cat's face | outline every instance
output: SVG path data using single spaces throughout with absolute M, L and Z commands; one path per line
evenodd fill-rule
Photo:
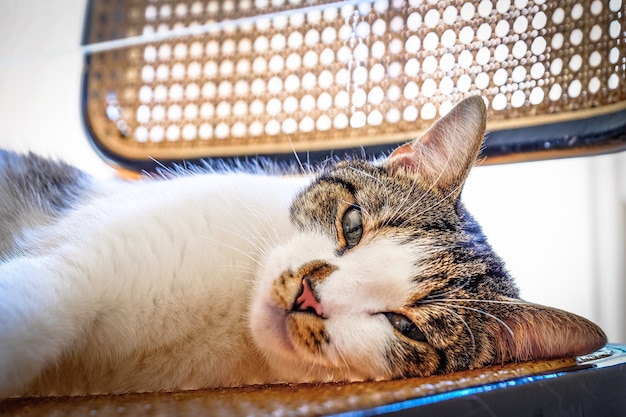
M 605 343 L 601 331 L 583 319 L 564 313 L 562 320 L 574 326 L 586 342 L 574 341 L 572 349 L 554 350 L 536 328 L 547 328 L 538 322 L 542 316 L 555 317 L 555 310 L 520 302 L 516 288 L 474 221 L 459 201 L 461 187 L 476 157 L 484 132 L 484 107 L 480 99 L 471 99 L 462 103 L 424 135 L 421 140 L 402 146 L 378 167 L 361 161 L 341 162 L 323 174 L 292 203 L 292 220 L 298 231 L 290 241 L 271 250 L 261 264 L 250 317 L 251 329 L 258 347 L 285 376 L 306 380 L 345 379 L 373 379 L 428 375 L 477 367 L 504 360 L 563 355 L 595 349 Z

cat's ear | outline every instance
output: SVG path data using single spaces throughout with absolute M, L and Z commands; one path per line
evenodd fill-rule
M 492 327 L 492 334 L 494 338 L 494 349 L 499 360 L 506 361 L 524 361 L 536 359 L 577 356 L 593 352 L 604 346 L 607 342 L 606 334 L 596 325 L 583 317 L 562 310 L 531 303 L 511 304 L 496 313 L 502 323 L 490 321 L 489 327 Z
M 440 119 L 418 139 L 398 147 L 387 159 L 382 165 L 391 173 L 403 172 L 414 175 L 418 175 L 435 187 L 449 192 L 454 196 L 460 195 L 461 188 L 470 170 L 475 162 L 483 141 L 486 125 L 486 109 L 482 98 L 478 96 L 473 96 L 460 102 L 446 115 Z

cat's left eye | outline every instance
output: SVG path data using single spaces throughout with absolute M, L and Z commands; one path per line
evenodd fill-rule
M 359 209 L 355 207 L 350 207 L 344 214 L 342 220 L 342 230 L 343 238 L 345 239 L 347 247 L 351 248 L 355 246 L 360 242 L 363 232 L 363 227 L 361 213 Z
M 404 336 L 413 340 L 420 342 L 426 342 L 426 338 L 422 331 L 418 329 L 416 325 L 413 322 L 403 315 L 395 313 L 385 313 L 386 317 L 394 328 Z

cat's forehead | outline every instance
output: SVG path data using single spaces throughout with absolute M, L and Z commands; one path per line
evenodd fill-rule
M 324 170 L 317 178 L 314 184 L 323 187 L 338 183 L 344 184 L 348 191 L 354 194 L 365 190 L 371 192 L 391 186 L 399 180 L 388 173 L 386 169 L 379 164 L 370 161 L 358 159 L 342 160 Z
M 352 179 L 356 181 L 362 181 L 372 176 L 379 177 L 385 174 L 383 169 L 378 165 L 373 162 L 360 159 L 348 159 L 339 161 L 331 166 L 329 166 L 320 174 L 319 179 L 323 178 L 339 176 Z
M 431 215 L 443 212 L 442 206 L 446 205 L 432 188 L 417 176 L 411 176 L 401 172 L 391 173 L 382 165 L 363 160 L 354 159 L 341 161 L 326 169 L 293 201 L 292 214 L 325 221 L 329 226 L 334 225 L 336 219 L 350 206 L 359 206 L 370 220 L 375 219 L 383 223 L 387 216 L 395 214 L 396 220 L 404 215 L 411 215 L 421 207 L 437 206 L 439 210 L 428 213 Z
M 358 159 L 341 161 L 323 171 L 317 178 L 309 189 L 313 193 L 328 193 L 330 198 L 334 192 L 347 192 L 360 204 L 372 204 L 376 207 L 383 199 L 386 204 L 403 204 L 416 198 L 423 199 L 425 194 L 432 194 L 436 197 L 432 185 L 427 183 L 417 174 L 412 175 L 402 172 L 391 172 L 383 165 L 378 162 L 374 162 Z
M 345 203 L 363 205 L 377 201 L 381 195 L 386 193 L 390 182 L 385 178 L 385 174 L 381 168 L 361 160 L 339 162 L 321 173 L 303 193 L 304 200 L 314 200 L 315 202 L 335 205 Z

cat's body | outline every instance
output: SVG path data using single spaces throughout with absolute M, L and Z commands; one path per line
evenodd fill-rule
M 96 181 L 73 168 L 36 158 L 0 152 L 0 396 L 32 394 L 45 395 L 182 389 L 259 383 L 375 379 L 425 375 L 478 367 L 497 362 L 586 353 L 605 343 L 604 333 L 588 321 L 568 313 L 522 302 L 510 277 L 459 200 L 461 187 L 478 151 L 484 131 L 484 108 L 480 98 L 465 101 L 418 141 L 399 148 L 380 165 L 356 160 L 338 163 L 316 176 L 275 176 L 230 172 L 180 176 L 175 178 L 134 182 Z
M 32 388 L 36 392 L 45 392 L 54 387 L 52 392 L 66 393 L 150 390 L 243 384 L 267 381 L 269 370 L 250 340 L 246 317 L 255 270 L 262 248 L 279 236 L 288 237 L 293 229 L 289 222 L 289 203 L 306 183 L 306 179 L 232 173 L 182 176 L 176 179 L 145 181 L 130 184 L 122 182 L 92 182 L 80 190 L 80 196 L 71 208 L 62 208 L 48 219 L 38 215 L 38 227 L 19 239 L 26 254 L 0 265 L 0 335 L 0 380 L 30 378 L 26 363 L 37 369 L 47 361 L 57 361 L 71 345 L 76 357 L 63 358 L 61 367 L 70 373 L 45 372 Z M 28 335 L 33 346 L 10 342 L 23 340 Z M 25 357 L 19 361 L 1 362 L 17 355 Z

